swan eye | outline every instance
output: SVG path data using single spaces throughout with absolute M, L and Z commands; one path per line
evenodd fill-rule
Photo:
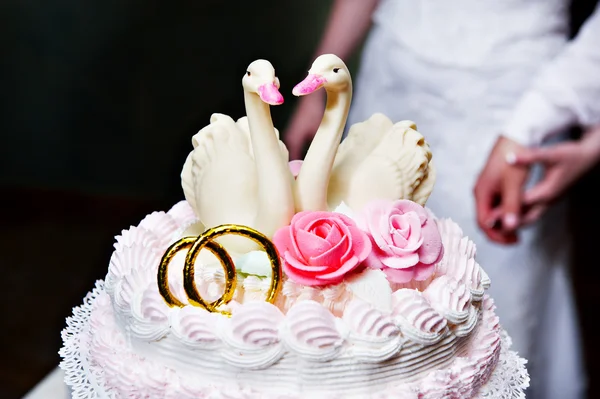
M 251 72 L 249 71 L 247 71 L 246 74 L 247 76 L 251 76 Z
M 334 68 L 333 71 L 334 73 L 338 73 L 340 69 L 341 68 Z

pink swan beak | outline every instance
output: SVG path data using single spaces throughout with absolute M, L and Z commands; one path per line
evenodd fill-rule
M 282 95 L 277 87 L 274 83 L 267 83 L 269 84 L 264 84 L 258 87 L 258 94 L 262 101 L 270 105 L 279 105 L 283 103 L 284 99 Z
M 309 74 L 304 80 L 296 85 L 293 89 L 292 93 L 296 96 L 300 96 L 310 94 L 319 89 L 325 84 L 327 80 L 323 76 L 315 74 Z
M 289 167 L 292 174 L 295 179 L 298 175 L 300 171 L 303 161 L 304 160 L 291 160 L 293 161 L 289 161 Z

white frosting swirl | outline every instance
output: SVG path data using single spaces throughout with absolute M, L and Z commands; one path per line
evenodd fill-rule
M 431 345 L 441 340 L 447 330 L 447 320 L 434 310 L 420 292 L 409 289 L 401 289 L 396 291 L 393 295 L 394 310 L 393 315 L 396 321 L 399 325 L 403 334 L 415 342 L 425 345 Z
M 218 314 L 209 312 L 201 308 L 193 306 L 186 306 L 182 308 L 172 308 L 170 316 L 171 331 L 182 343 L 191 348 L 198 349 L 208 349 L 216 346 L 220 343 L 220 339 L 217 334 L 216 328 L 219 318 Z
M 168 214 L 162 211 L 157 211 L 148 215 L 140 222 L 139 227 L 153 231 L 159 238 L 158 244 L 161 249 L 165 249 L 172 243 L 174 234 L 180 227 L 174 218 Z
M 115 239 L 114 247 L 117 252 L 119 252 L 125 247 L 131 246 L 135 243 L 140 244 L 151 247 L 155 247 L 158 246 L 159 238 L 155 233 L 148 229 L 141 227 L 136 226 L 132 226 L 126 230 L 122 230 L 121 235 L 116 236 Z
M 355 299 L 350 302 L 346 308 L 342 319 L 347 323 L 352 333 L 356 334 L 361 337 L 370 337 L 384 340 L 399 335 L 400 331 L 394 322 L 391 316 L 387 315 L 376 309 L 371 304 L 359 299 Z
M 461 324 L 468 320 L 469 314 L 469 309 L 471 305 L 471 294 L 469 289 L 462 283 L 448 276 L 440 276 L 431 283 L 423 293 L 423 295 L 429 302 L 434 309 L 435 309 L 450 322 L 456 324 Z
M 169 308 L 158 291 L 157 285 L 152 281 L 144 290 L 140 290 L 135 296 L 132 305 L 132 320 L 130 326 L 130 330 L 133 335 L 145 341 L 155 341 L 165 336 L 170 331 L 169 318 Z
M 186 200 L 182 200 L 173 206 L 167 213 L 170 216 L 175 220 L 180 228 L 189 224 L 189 223 L 197 220 L 197 217 L 194 212 L 193 209 Z
M 223 323 L 222 338 L 230 347 L 222 353 L 224 360 L 237 367 L 248 369 L 259 369 L 268 367 L 281 358 L 284 353 L 284 347 L 280 344 L 279 327 L 285 317 L 278 308 L 267 302 L 256 301 L 243 304 L 234 310 L 232 317 L 228 323 Z
M 135 295 L 146 288 L 151 283 L 156 282 L 156 275 L 149 273 L 148 270 L 134 269 L 116 284 L 117 285 L 114 291 L 114 304 L 116 307 L 118 314 L 126 318 L 130 317 L 132 312 L 132 305 Z
M 355 299 L 349 303 L 344 312 L 343 319 L 350 329 L 350 335 L 349 340 L 353 343 L 352 352 L 354 356 L 362 361 L 372 363 L 378 363 L 386 360 L 397 354 L 401 350 L 403 343 L 403 339 L 399 329 L 394 322 L 391 316 L 383 313 L 372 305 L 360 299 Z
M 465 283 L 471 292 L 472 300 L 476 301 L 480 301 L 483 297 L 486 287 L 482 283 L 482 270 L 475 259 L 476 251 L 474 243 L 468 237 L 464 237 L 462 231 L 458 225 L 449 219 L 438 220 L 438 227 L 440 231 L 445 250 L 444 256 L 436 267 L 436 273 L 439 275 L 446 275 L 452 277 L 458 281 Z
M 325 361 L 335 357 L 340 349 L 344 340 L 337 328 L 335 318 L 330 312 L 317 302 L 311 300 L 307 300 L 296 303 L 288 312 L 286 318 L 284 338 L 287 345 L 289 346 L 301 357 L 313 360 Z
M 109 294 L 113 294 L 117 284 L 121 281 L 134 270 L 148 271 L 156 273 L 160 259 L 160 255 L 150 243 L 134 242 L 123 247 L 119 250 L 115 250 L 110 258 L 109 268 L 106 279 L 106 289 Z

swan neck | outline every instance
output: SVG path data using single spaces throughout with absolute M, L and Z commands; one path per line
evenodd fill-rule
M 346 123 L 350 107 L 352 95 L 352 87 L 350 83 L 344 91 L 327 91 L 327 99 L 325 111 L 320 125 L 309 148 L 296 181 L 296 211 L 309 210 L 313 211 L 322 210 L 327 210 L 327 193 L 330 175 Z
M 290 181 L 291 174 L 286 160 L 282 157 L 279 141 L 275 133 L 270 111 L 270 106 L 262 101 L 257 94 L 245 91 L 244 93 L 251 140 L 256 168 L 258 207 L 252 227 L 271 237 L 277 229 L 288 224 L 294 212 L 293 197 Z

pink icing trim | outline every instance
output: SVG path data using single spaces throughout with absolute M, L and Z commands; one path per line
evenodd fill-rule
M 284 99 L 282 95 L 279 91 L 275 84 L 271 83 L 267 84 L 264 84 L 258 87 L 258 93 L 262 101 L 270 105 L 279 105 L 283 103 Z
M 320 75 L 313 74 L 309 74 L 303 81 L 299 83 L 294 87 L 292 92 L 294 96 L 298 96 L 310 94 L 322 87 L 327 81 L 326 78 Z
M 216 397 L 223 398 L 231 396 L 242 399 L 258 398 L 267 399 L 297 399 L 312 397 L 312 393 L 298 394 L 269 393 L 257 391 L 251 387 L 236 383 L 229 386 L 203 381 L 193 374 L 184 374 L 164 366 L 155 359 L 141 357 L 132 350 L 115 322 L 110 300 L 101 288 L 95 291 L 95 298 L 88 298 L 89 303 L 85 322 L 93 323 L 95 328 L 82 328 L 64 335 L 70 339 L 69 343 L 82 342 L 76 347 L 71 346 L 68 351 L 61 349 L 61 355 L 65 358 L 60 367 L 66 367 L 76 351 L 86 360 L 81 372 L 94 376 L 100 388 L 123 397 L 152 397 L 179 398 Z M 492 301 L 486 296 L 483 302 L 480 328 L 473 336 L 466 348 L 466 353 L 441 370 L 430 371 L 413 382 L 390 385 L 381 390 L 361 396 L 366 399 L 417 398 L 447 397 L 458 398 L 473 398 L 478 390 L 490 377 L 499 359 L 501 343 L 499 326 Z M 305 328 L 295 332 L 298 338 L 304 337 Z M 332 324 L 325 320 L 321 327 L 326 328 Z M 278 315 L 275 319 L 283 322 L 283 315 Z M 285 318 L 290 318 L 295 311 L 290 311 Z M 300 327 L 306 324 L 295 322 L 295 326 Z M 81 308 L 76 308 L 75 312 L 86 312 Z M 303 313 L 299 319 L 305 320 Z M 340 338 L 332 334 L 335 339 Z M 262 303 L 264 307 L 270 306 Z

